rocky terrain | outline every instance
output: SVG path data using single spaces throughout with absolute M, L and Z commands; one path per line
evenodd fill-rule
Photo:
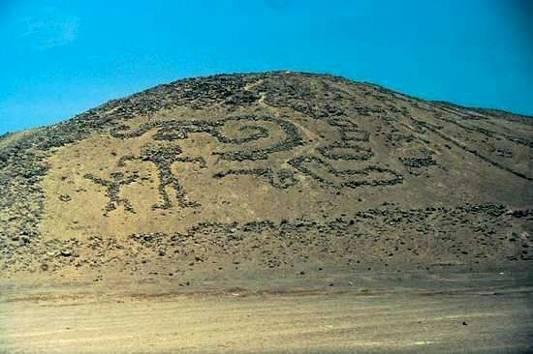
M 327 75 L 276 72 L 272 73 L 223 75 L 177 81 L 108 103 L 59 124 L 0 137 L 0 352 L 227 352 L 350 352 L 371 349 L 375 352 L 465 352 L 529 352 L 533 325 L 531 263 L 533 259 L 533 118 L 490 109 L 469 108 L 443 102 L 425 101 L 373 85 Z
M 90 269 L 100 273 L 120 271 L 126 275 L 144 271 L 183 274 L 208 265 L 216 269 L 243 267 L 267 270 L 314 267 L 322 264 L 347 266 L 356 271 L 388 268 L 393 271 L 462 265 L 472 268 L 491 269 L 506 265 L 527 265 L 533 258 L 532 213 L 533 191 L 531 161 L 533 142 L 533 119 L 497 111 L 461 107 L 446 103 L 421 101 L 374 85 L 358 83 L 331 76 L 280 72 L 263 74 L 225 75 L 177 81 L 123 99 L 112 101 L 58 125 L 3 136 L 0 141 L 0 266 L 4 275 L 16 272 L 85 272 Z

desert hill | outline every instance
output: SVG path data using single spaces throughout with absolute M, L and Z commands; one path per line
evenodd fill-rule
M 53 274 L 78 274 L 163 275 L 187 280 L 195 272 L 227 277 L 242 271 L 304 273 L 342 267 L 355 271 L 427 269 L 433 267 L 467 267 L 471 269 L 493 269 L 509 266 L 527 266 L 533 259 L 533 175 L 531 164 L 533 144 L 533 119 L 495 110 L 462 107 L 448 103 L 425 101 L 373 85 L 326 75 L 278 72 L 274 73 L 224 75 L 176 81 L 121 99 L 112 101 L 57 125 L 0 137 L 0 267 L 3 275 L 26 272 Z

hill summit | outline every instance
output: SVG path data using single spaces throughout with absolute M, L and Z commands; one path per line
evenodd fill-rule
M 185 276 L 197 272 L 225 274 L 242 271 L 272 272 L 344 266 L 354 271 L 415 269 L 445 266 L 465 266 L 482 269 L 510 264 L 525 265 L 533 259 L 532 211 L 533 193 L 531 162 L 533 143 L 533 119 L 490 109 L 467 108 L 448 103 L 424 101 L 371 84 L 354 82 L 335 76 L 279 72 L 275 73 L 222 75 L 178 81 L 110 102 L 57 125 L 0 137 L 0 267 L 3 275 L 22 272 L 83 274 L 88 272 L 126 274 L 164 274 Z

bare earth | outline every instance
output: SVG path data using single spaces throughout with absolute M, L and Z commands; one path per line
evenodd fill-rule
M 294 286 L 297 290 L 283 291 L 283 284 L 272 290 L 261 289 L 249 290 L 234 288 L 222 292 L 208 289 L 187 291 L 174 289 L 167 284 L 147 284 L 135 288 L 118 284 L 87 287 L 79 284 L 53 288 L 13 287 L 3 284 L 0 306 L 0 346 L 5 353 L 290 353 L 386 353 L 390 352 L 421 353 L 527 353 L 533 351 L 533 285 L 528 273 L 484 273 L 451 275 L 425 274 L 397 277 L 386 274 L 334 280 L 339 283 L 321 288 Z
M 277 72 L 269 73 L 221 75 L 175 81 L 102 105 L 59 124 L 0 137 L 0 353 L 382 353 L 533 353 L 533 118 L 489 109 L 462 107 L 450 103 L 426 101 L 377 86 L 327 75 Z

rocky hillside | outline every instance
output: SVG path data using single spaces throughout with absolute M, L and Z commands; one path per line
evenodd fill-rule
M 482 269 L 528 264 L 533 258 L 533 170 L 531 166 L 533 143 L 533 119 L 504 112 L 461 107 L 448 103 L 424 101 L 379 87 L 331 76 L 294 73 L 236 74 L 177 81 L 102 105 L 61 124 L 0 137 L 0 268 L 3 275 L 19 272 L 66 273 L 164 274 L 169 277 L 203 271 L 226 275 L 240 270 L 264 272 L 319 270 L 341 266 L 354 271 L 387 270 L 395 271 L 446 266 L 465 266 Z

